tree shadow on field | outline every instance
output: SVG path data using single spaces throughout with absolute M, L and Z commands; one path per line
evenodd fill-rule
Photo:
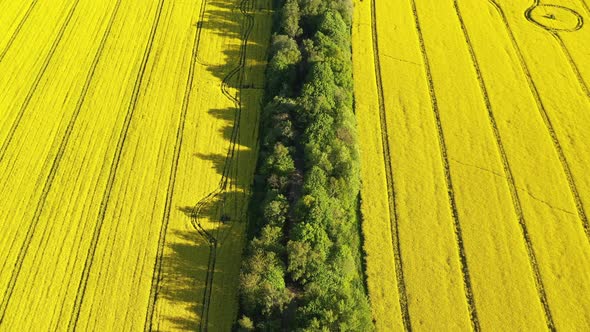
M 207 4 L 203 21 L 199 23 L 202 29 L 201 40 L 205 41 L 212 38 L 227 38 L 233 40 L 240 40 L 242 44 L 223 45 L 218 48 L 212 47 L 202 47 L 198 59 L 199 63 L 206 66 L 208 71 L 221 81 L 225 82 L 227 87 L 231 90 L 240 89 L 264 89 L 264 72 L 272 25 L 272 0 L 209 0 Z M 222 57 L 223 61 L 218 60 Z
M 166 319 L 173 325 L 175 329 L 193 331 L 199 330 L 199 320 L 200 308 L 203 290 L 205 286 L 203 276 L 207 274 L 208 265 L 206 260 L 203 260 L 202 253 L 209 251 L 209 245 L 201 239 L 199 234 L 191 231 L 174 231 L 173 236 L 177 242 L 168 244 L 169 254 L 166 255 L 167 262 L 164 266 L 164 277 L 167 281 L 164 289 L 161 293 L 162 298 L 180 305 L 191 314 L 189 316 L 185 312 L 167 316 Z M 218 272 L 223 273 L 221 269 L 217 268 Z
M 197 63 L 223 83 L 219 90 L 220 96 L 228 99 L 235 106 L 226 108 L 204 110 L 222 124 L 216 134 L 228 144 L 226 149 L 213 154 L 197 152 L 192 155 L 210 165 L 219 176 L 219 184 L 211 189 L 211 193 L 192 206 L 175 206 L 193 225 L 185 231 L 173 231 L 170 237 L 175 241 L 167 243 L 163 267 L 163 278 L 167 280 L 159 296 L 184 308 L 184 312 L 164 317 L 175 329 L 193 331 L 226 329 L 235 319 L 236 291 L 239 274 L 241 250 L 247 221 L 247 209 L 253 175 L 257 159 L 258 123 L 264 85 L 264 73 L 272 24 L 272 0 L 207 0 L 200 22 L 195 22 L 200 36 Z

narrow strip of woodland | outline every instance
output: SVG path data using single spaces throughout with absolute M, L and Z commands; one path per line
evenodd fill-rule
M 356 122 L 353 110 L 353 90 L 351 44 L 352 0 L 277 0 L 277 16 L 267 71 L 266 98 L 260 125 L 260 151 L 255 180 L 249 231 L 250 239 L 245 251 L 240 281 L 240 305 L 239 330 L 302 330 L 369 331 L 373 329 L 369 305 L 363 281 L 362 256 L 358 202 L 360 178 Z

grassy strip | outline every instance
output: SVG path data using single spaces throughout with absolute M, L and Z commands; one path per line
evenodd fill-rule
M 343 330 L 366 331 L 373 328 L 363 281 L 357 203 L 360 185 L 360 177 L 356 123 L 353 111 L 353 91 L 351 45 L 352 2 L 348 0 L 280 0 L 267 75 L 267 100 L 261 119 L 261 148 L 255 183 L 251 237 L 242 267 L 241 280 L 241 311 L 240 328 L 246 330 Z

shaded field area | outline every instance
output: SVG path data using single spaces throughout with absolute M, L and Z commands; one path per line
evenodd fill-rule
M 508 328 L 522 330 L 582 330 L 590 328 L 590 238 L 588 215 L 590 208 L 590 139 L 587 128 L 590 124 L 590 55 L 585 46 L 590 42 L 590 31 L 586 23 L 590 13 L 586 1 L 537 0 L 435 1 L 364 1 L 355 1 L 354 44 L 356 113 L 359 121 L 363 179 L 362 200 L 368 284 L 375 321 L 379 330 L 404 329 L 498 330 Z
M 257 154 L 258 120 L 273 10 L 271 1 L 231 0 L 173 1 L 88 0 L 8 2 L 0 0 L 0 89 L 0 187 L 0 267 L 0 330 L 229 330 L 235 320 L 240 259 L 245 236 L 246 210 Z

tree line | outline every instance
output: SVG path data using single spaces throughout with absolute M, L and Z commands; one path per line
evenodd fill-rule
M 240 314 L 237 329 L 265 331 L 285 330 L 368 331 L 373 329 L 363 278 L 358 200 L 360 179 L 356 121 L 353 110 L 353 90 L 351 44 L 352 0 L 277 0 L 278 9 L 266 75 L 267 81 L 265 102 L 260 121 L 260 152 L 254 184 L 249 235 L 250 240 L 246 248 L 240 278 Z

